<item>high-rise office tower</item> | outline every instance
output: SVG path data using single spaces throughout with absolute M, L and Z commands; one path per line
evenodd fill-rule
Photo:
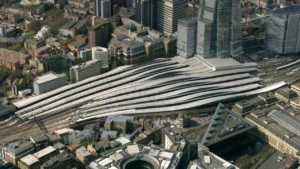
M 89 28 L 88 33 L 88 46 L 91 47 L 99 46 L 106 47 L 108 46 L 108 43 L 111 39 L 111 34 L 113 31 L 113 27 L 110 21 L 108 20 L 106 20 Z
M 213 57 L 221 58 L 232 57 L 238 60 L 243 52 L 242 45 L 242 36 L 241 15 L 241 11 L 240 0 L 204 0 L 200 2 L 200 6 L 198 15 L 197 46 L 197 53 L 202 56 L 206 58 Z
M 185 15 L 185 9 L 186 1 L 184 0 L 156 0 L 156 2 L 155 11 L 157 16 L 155 17 L 154 18 L 155 29 L 160 32 L 167 34 L 171 34 L 177 31 L 178 19 L 183 18 Z
M 140 23 L 144 26 L 146 26 L 152 28 L 153 28 L 154 24 L 155 14 L 155 0 L 135 0 L 135 7 L 136 11 L 135 18 L 136 22 Z
M 111 0 L 96 0 L 96 16 L 103 17 L 103 18 L 107 18 L 111 16 Z
M 178 20 L 178 24 L 177 43 L 177 54 L 183 57 L 188 58 L 194 56 L 194 55 L 196 51 L 197 31 L 197 18 L 193 17 L 189 17 L 191 18 L 183 18 Z

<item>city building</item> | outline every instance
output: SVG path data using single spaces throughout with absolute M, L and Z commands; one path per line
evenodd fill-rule
M 29 39 L 25 41 L 24 45 L 25 49 L 30 50 L 35 50 L 42 47 L 46 45 L 45 40 L 41 39 Z
M 43 94 L 61 87 L 66 85 L 67 83 L 67 79 L 66 75 L 62 74 L 57 74 L 53 72 L 49 72 L 44 74 L 43 75 L 36 78 L 33 83 L 34 93 L 37 95 Z
M 72 64 L 70 59 L 66 56 L 62 54 L 45 54 L 33 59 L 30 59 L 29 63 L 37 69 L 38 71 L 46 73 L 46 72 L 51 71 L 58 73 L 58 72 L 62 72 L 70 68 L 71 63 Z
M 87 8 L 87 1 L 83 0 L 69 0 L 68 2 L 68 6 L 69 5 L 72 7 L 80 9 L 84 9 Z
M 101 66 L 103 70 L 108 70 L 110 65 L 111 65 L 111 58 L 109 56 L 108 49 L 103 47 L 99 47 L 99 46 L 97 47 L 93 47 L 91 48 L 92 52 L 92 59 L 93 59 L 101 60 Z
M 57 135 L 61 138 L 62 143 L 66 145 L 69 145 L 69 135 L 72 131 L 73 133 L 73 129 L 67 128 L 63 128 L 65 129 L 56 130 L 55 133 Z
M 81 144 L 89 141 L 93 141 L 94 139 L 95 134 L 94 131 L 88 130 L 78 131 L 80 130 L 75 130 L 71 132 L 70 132 L 68 136 L 68 144 L 72 144 L 76 143 Z
M 45 163 L 47 161 L 52 157 L 58 154 L 58 152 L 54 147 L 50 146 L 47 147 L 33 154 L 33 156 L 34 156 L 38 159 L 41 164 Z
M 246 116 L 246 119 L 256 126 L 257 126 L 257 130 L 251 131 L 252 134 L 257 137 L 266 142 L 273 147 L 283 153 L 295 156 L 299 161 L 300 157 L 300 112 L 294 109 L 288 105 L 277 104 L 265 109 L 257 110 L 252 112 Z
M 294 91 L 300 96 L 300 82 L 296 82 L 298 83 L 295 83 L 291 85 L 291 89 Z
M 75 83 L 83 80 L 87 78 L 101 74 L 102 65 L 101 64 L 102 60 L 96 60 L 94 59 L 81 64 L 82 65 L 77 65 L 70 68 L 70 81 L 71 83 Z
M 101 46 L 102 47 L 107 47 L 109 42 L 111 39 L 111 33 L 113 32 L 113 28 L 111 22 L 108 20 L 104 20 L 100 23 L 96 24 L 88 29 L 88 39 L 89 41 L 88 46 L 91 47 Z
M 81 147 L 81 144 L 77 143 L 72 143 L 74 144 L 69 144 L 71 145 L 67 146 L 68 152 L 69 152 L 73 155 L 76 156 L 76 150 Z
M 112 14 L 111 9 L 111 0 L 95 0 L 96 2 L 96 16 L 105 18 L 109 18 L 111 15 Z
M 85 61 L 93 60 L 92 59 L 92 50 L 90 49 L 83 49 L 85 50 L 81 50 L 80 53 L 80 58 Z
M 125 18 L 133 20 L 135 20 L 136 13 L 135 15 L 135 9 L 131 8 L 125 8 L 123 7 L 119 10 L 121 11 L 117 14 L 122 18 Z
M 178 21 L 178 19 L 180 19 L 184 17 L 185 16 L 184 9 L 185 11 L 186 1 L 184 0 L 156 0 L 156 5 L 155 7 L 156 11 L 156 15 L 157 16 L 153 17 L 154 21 L 155 29 L 156 30 L 165 34 L 172 34 L 177 31 Z
M 291 99 L 294 99 L 292 98 L 298 97 L 297 93 L 289 88 L 287 87 L 283 87 L 285 88 L 281 88 L 276 91 L 275 92 L 275 96 L 277 99 L 286 103 L 289 103 Z
M 298 29 L 300 29 L 299 25 L 300 21 L 299 22 L 300 12 L 300 5 L 292 5 L 285 8 L 274 9 L 276 10 L 272 11 L 270 16 L 268 20 L 267 19 L 265 38 L 265 48 L 269 51 L 275 54 L 280 54 L 280 55 L 300 52 L 300 38 L 299 34 Z
M 70 20 L 70 21 L 66 23 L 66 24 L 59 28 L 59 34 L 63 36 L 72 36 L 70 37 L 75 38 L 78 34 L 82 34 L 86 33 L 87 29 L 87 21 L 83 20 L 79 21 Z
M 16 111 L 16 107 L 7 100 L 4 100 L 0 99 L 0 119 L 4 118 L 5 119 L 7 117 L 12 116 L 15 111 Z
M 6 148 L 5 157 L 7 161 L 8 161 L 14 164 L 14 165 L 18 166 L 18 161 L 23 157 L 34 152 L 34 145 L 29 141 L 18 141 L 10 143 L 6 146 Z
M 191 123 L 191 117 L 187 117 L 189 116 L 183 114 L 179 114 L 177 119 L 176 120 L 176 124 L 178 128 L 184 128 L 188 127 Z
M 181 56 L 186 58 L 193 57 L 196 52 L 197 31 L 197 19 L 193 17 L 189 18 L 183 18 L 178 20 L 178 24 L 177 43 L 177 54 Z
M 156 1 L 154 0 L 135 0 L 135 21 L 141 24 L 142 26 L 149 27 L 152 29 L 154 28 L 154 21 L 156 18 L 155 14 L 156 8 Z
M 217 169 L 215 168 L 222 169 L 240 169 L 229 162 L 225 160 L 219 156 L 213 153 L 205 146 L 199 143 L 198 146 L 198 159 L 194 160 L 195 161 L 190 161 L 189 165 L 188 165 L 187 169 Z
M 28 155 L 20 159 L 18 163 L 18 167 L 21 169 L 40 169 L 40 163 L 38 158 L 31 154 Z
M 103 131 L 101 135 L 101 141 L 105 141 L 104 140 L 106 141 L 113 140 L 117 139 L 118 133 L 117 131 Z
M 29 55 L 24 53 L 12 51 L 13 50 L 3 49 L 4 48 L 0 49 L 0 60 L 4 60 L 3 61 L 6 59 L 10 60 L 17 61 L 22 65 L 29 62 L 29 59 L 32 57 Z
M 68 152 L 64 152 L 62 153 L 50 158 L 50 159 L 41 165 L 41 169 L 61 169 L 59 168 L 68 169 L 77 168 L 78 165 L 76 160 L 72 155 L 67 153 Z
M 90 169 L 113 168 L 111 169 L 120 168 L 138 168 L 138 166 L 142 166 L 145 168 L 159 169 L 162 168 L 182 169 L 181 162 L 184 157 L 180 151 L 172 151 L 166 150 L 153 146 L 146 146 L 135 144 L 131 144 L 133 145 L 129 145 L 122 147 L 118 148 L 109 155 L 100 158 L 88 164 L 88 168 Z
M 128 1 L 131 1 L 129 0 L 111 0 L 111 11 L 113 15 L 114 15 L 118 13 L 120 8 L 123 7 L 129 7 L 127 6 L 126 6 Z
M 158 57 L 162 57 L 171 56 L 174 49 L 173 40 L 167 39 L 169 38 L 164 38 L 162 33 L 158 32 L 147 27 L 144 27 L 140 24 L 131 20 L 126 18 L 122 18 L 124 25 L 116 28 L 113 33 L 113 38 L 109 44 L 110 57 L 113 61 L 122 63 L 123 64 L 132 64 L 142 62 L 148 60 L 154 59 Z
M 49 141 L 48 142 L 48 137 L 42 134 L 38 133 L 38 134 L 31 135 L 30 137 L 30 141 L 35 145 L 35 149 L 36 151 L 40 151 L 40 150 L 45 148 L 48 147 Z
M 40 31 L 39 30 L 35 36 L 35 39 L 38 39 L 45 40 L 51 36 L 50 26 L 49 28 L 49 26 L 43 26 Z
M 113 130 L 121 130 L 122 132 L 123 133 L 128 134 L 128 131 L 132 131 L 132 124 L 129 123 L 133 123 L 134 119 L 135 120 L 134 116 L 124 116 L 120 115 L 118 116 L 108 116 L 104 124 L 104 129 L 108 131 Z
M 82 146 L 83 147 L 78 148 L 76 151 L 76 158 L 81 162 L 84 164 L 88 164 L 93 156 L 86 148 Z
M 197 39 L 197 54 L 205 58 L 209 58 L 214 57 L 221 58 L 232 57 L 238 60 L 242 53 L 243 53 L 242 42 L 241 9 L 240 0 L 233 0 L 223 1 L 219 0 L 213 1 L 209 0 L 205 0 L 200 2 L 200 7 L 198 13 Z

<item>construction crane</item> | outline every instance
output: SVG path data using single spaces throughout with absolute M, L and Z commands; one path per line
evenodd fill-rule
M 247 32 L 248 28 L 248 20 L 249 8 L 250 4 L 248 3 L 246 3 L 245 17 L 244 31 L 245 32 Z

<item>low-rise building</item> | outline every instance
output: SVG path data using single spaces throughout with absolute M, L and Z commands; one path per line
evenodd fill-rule
M 28 63 L 28 62 L 31 57 L 30 55 L 24 53 L 12 51 L 13 50 L 3 49 L 4 48 L 0 49 L 0 54 L 1 58 L 13 59 L 19 61 L 21 65 L 22 64 Z
M 77 149 L 76 152 L 76 158 L 84 164 L 88 164 L 93 157 L 93 156 L 85 147 L 81 147 Z
M 72 64 L 70 59 L 66 58 L 68 57 L 62 54 L 53 54 L 55 55 L 49 54 L 45 54 L 29 61 L 30 65 L 34 66 L 38 71 L 43 72 L 45 73 L 49 71 L 60 72 L 64 71 L 70 68 L 71 64 Z
M 101 60 L 90 60 L 92 61 L 88 61 L 80 65 L 77 65 L 70 68 L 70 81 L 71 83 L 75 83 L 83 80 L 93 76 L 100 75 L 101 73 Z
M 292 155 L 300 159 L 300 112 L 294 109 L 290 106 L 281 104 L 277 104 L 265 109 L 254 111 L 245 117 L 245 118 L 253 124 L 257 126 L 257 130 L 252 131 L 253 135 L 258 137 L 266 142 L 281 152 Z
M 117 137 L 118 136 L 118 132 L 116 131 L 103 131 L 101 135 L 101 141 L 108 140 L 115 140 Z
M 292 99 L 298 96 L 296 92 L 287 87 L 282 88 L 278 89 L 275 93 L 275 97 L 279 100 L 285 102 L 285 103 L 289 103 L 291 99 Z
M 122 62 L 120 63 L 125 64 L 132 64 L 149 60 L 159 57 L 171 56 L 169 52 L 173 52 L 175 46 L 175 55 L 176 51 L 176 46 L 171 45 L 172 40 L 170 39 L 168 40 L 164 38 L 162 33 L 158 32 L 147 27 L 144 27 L 136 22 L 129 19 L 123 18 L 122 20 L 124 25 L 116 28 L 112 34 L 113 38 L 109 44 L 109 49 L 111 57 L 114 61 Z
M 95 135 L 94 131 L 89 130 L 77 131 L 79 130 L 75 130 L 69 133 L 69 144 L 77 143 L 81 144 L 86 142 L 91 141 L 93 140 Z
M 31 154 L 28 155 L 20 159 L 18 163 L 18 167 L 21 169 L 40 169 L 40 163 L 38 158 Z
M 72 144 L 67 147 L 67 148 L 69 152 L 75 156 L 76 156 L 76 150 L 80 148 L 81 146 L 82 145 L 78 143 L 74 143 Z
M 119 130 L 123 133 L 128 134 L 129 132 L 127 131 L 133 131 L 133 127 L 132 123 L 135 119 L 135 117 L 133 116 L 126 116 L 119 115 L 115 116 L 108 116 L 104 124 L 104 129 L 108 131 L 113 130 Z
M 47 161 L 41 165 L 41 169 L 71 169 L 78 166 L 77 163 L 76 159 L 70 154 L 66 153 L 68 152 L 64 152 L 62 153 L 57 155 L 51 158 Z
M 45 40 L 41 39 L 29 39 L 25 41 L 24 45 L 25 49 L 30 50 L 35 50 L 46 45 Z
M 75 38 L 78 34 L 82 34 L 86 33 L 87 29 L 87 21 L 84 20 L 78 21 L 71 20 L 68 22 L 59 29 L 59 34 L 63 36 L 72 36 L 70 37 Z
M 14 165 L 18 166 L 18 160 L 25 156 L 34 152 L 34 145 L 29 141 L 17 141 L 15 142 L 9 143 L 7 147 L 6 148 L 6 152 L 5 154 L 6 160 L 14 164 Z
M 54 147 L 50 146 L 48 146 L 48 147 L 41 150 L 33 154 L 33 156 L 35 156 L 39 161 L 39 162 L 43 164 L 44 163 L 52 157 L 58 154 L 58 152 Z
M 48 72 L 43 75 L 36 78 L 33 83 L 34 91 L 35 94 L 38 95 L 51 91 L 66 85 L 67 83 L 67 78 L 65 74 L 56 74 L 53 72 Z
M 291 85 L 291 89 L 294 91 L 300 96 L 300 82 L 296 83 Z
M 35 149 L 36 151 L 40 151 L 40 150 L 45 148 L 48 147 L 49 141 L 48 142 L 48 137 L 42 134 L 38 133 L 38 134 L 31 135 L 30 137 L 30 141 L 35 145 Z

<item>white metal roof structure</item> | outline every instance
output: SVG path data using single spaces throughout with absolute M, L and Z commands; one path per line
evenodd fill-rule
M 166 58 L 162 59 L 156 59 L 150 62 L 134 65 L 120 67 L 102 75 L 92 77 L 80 82 L 62 87 L 53 91 L 34 97 L 14 103 L 20 109 L 15 113 L 23 119 L 42 118 L 46 118 L 56 114 L 74 109 L 79 110 L 79 116 L 78 122 L 110 115 L 129 114 L 141 114 L 182 110 L 198 107 L 212 103 L 244 96 L 253 95 L 273 90 L 285 84 L 282 83 L 263 88 L 260 83 L 260 79 L 249 74 L 249 72 L 256 71 L 256 67 L 250 67 L 247 65 L 243 68 L 234 66 L 230 69 L 215 71 L 205 64 L 196 58 L 185 59 L 180 57 L 176 57 L 171 59 Z

